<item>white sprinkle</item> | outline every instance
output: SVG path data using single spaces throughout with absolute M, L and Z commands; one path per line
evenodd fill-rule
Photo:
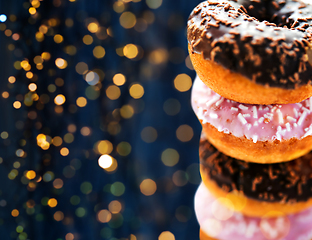
M 290 123 L 291 121 L 294 122 L 296 121 L 296 119 L 290 116 L 287 116 L 286 118 Z
M 281 109 L 277 109 L 276 111 L 278 118 L 278 120 L 279 124 L 283 124 L 284 123 L 283 114 L 280 110 Z
M 257 107 L 255 106 L 251 107 L 253 108 L 252 112 L 253 110 L 253 118 L 257 119 L 258 117 Z
M 256 120 L 253 125 L 256 126 L 260 125 L 259 124 Z
M 279 133 L 282 129 L 282 127 L 280 126 L 279 127 L 278 125 L 277 130 Z
M 269 111 L 270 108 L 268 107 L 266 107 L 262 110 L 267 111 Z
M 312 97 L 309 98 L 309 103 L 310 111 L 312 111 Z
M 304 111 L 300 117 L 297 123 L 300 127 L 301 126 L 308 113 L 305 111 Z
M 224 100 L 224 98 L 222 96 L 220 100 L 216 102 L 216 106 L 219 106 Z
M 277 140 L 281 141 L 281 136 L 279 132 L 276 133 L 276 138 Z
M 260 124 L 263 123 L 264 119 L 264 117 L 260 117 L 258 121 Z
M 208 108 L 217 101 L 219 100 L 219 96 L 214 96 L 213 98 L 209 100 L 206 104 L 207 108 Z
M 234 111 L 238 111 L 238 108 L 232 107 L 231 106 L 231 110 Z
M 237 107 L 240 108 L 242 110 L 248 110 L 248 107 L 242 104 L 241 104 Z
M 249 129 L 253 126 L 250 124 L 251 123 L 247 124 L 247 130 L 251 130 Z
M 307 128 L 306 132 L 303 137 L 309 136 L 312 135 L 312 124 Z
M 292 125 L 296 128 L 298 125 L 299 124 L 295 123 Z
M 218 117 L 219 116 L 215 113 L 211 113 L 210 112 L 209 117 L 213 119 L 217 119 Z
M 308 112 L 309 114 L 310 110 L 308 108 L 302 107 L 303 110 Z
M 285 124 L 287 131 L 291 131 L 291 127 L 289 122 L 288 122 Z
M 293 108 L 293 111 L 295 115 L 295 118 L 298 118 L 298 112 L 296 108 Z
M 230 132 L 226 127 L 224 130 L 223 128 L 223 132 L 227 134 L 231 133 Z
M 260 111 L 263 110 L 263 105 L 259 105 L 259 109 Z
M 248 122 L 246 120 L 240 112 L 238 115 L 238 118 L 243 125 L 244 125 Z
M 258 138 L 258 136 L 257 135 L 253 135 L 252 138 L 254 143 L 256 143 Z
M 296 103 L 296 105 L 298 105 L 301 109 L 302 105 L 301 103 L 300 103 Z
M 243 114 L 243 117 L 247 118 L 250 117 L 250 114 Z

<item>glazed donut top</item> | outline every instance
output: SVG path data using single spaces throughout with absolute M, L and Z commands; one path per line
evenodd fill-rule
M 220 131 L 228 134 L 230 133 L 237 137 L 245 137 L 253 142 L 262 141 L 288 140 L 292 138 L 300 139 L 312 135 L 312 97 L 309 98 L 299 103 L 279 105 L 267 105 L 245 104 L 239 103 L 225 98 L 216 93 L 209 88 L 196 76 L 193 84 L 191 100 L 193 109 L 202 124 L 209 123 Z
M 310 43 L 312 39 L 312 5 L 304 3 L 298 0 L 252 0 L 248 1 L 244 0 L 209 0 L 199 4 L 191 13 L 188 22 L 187 35 L 189 44 L 192 52 L 202 54 L 205 59 L 211 60 L 235 72 L 237 72 L 257 83 L 266 86 L 278 87 L 286 89 L 293 89 L 303 85 L 312 84 L 312 46 Z
M 215 181 L 217 185 L 225 191 L 228 192 L 235 190 L 241 191 L 246 197 L 261 201 L 274 202 L 283 202 L 281 203 L 291 202 L 306 201 L 312 197 L 312 152 L 309 153 L 297 159 L 288 162 L 272 164 L 264 164 L 250 163 L 232 158 L 220 152 L 206 140 L 205 136 L 203 135 L 200 141 L 199 154 L 200 160 L 205 172 L 211 180 Z

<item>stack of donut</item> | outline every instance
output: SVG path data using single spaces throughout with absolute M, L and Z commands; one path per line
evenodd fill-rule
M 312 78 L 312 5 L 296 0 L 209 0 L 199 4 L 192 12 L 188 20 L 187 33 L 190 58 L 197 74 L 192 90 L 192 106 L 203 128 L 199 150 L 202 181 L 195 196 L 195 211 L 201 229 L 200 240 L 216 239 L 225 240 L 265 239 L 312 240 Z

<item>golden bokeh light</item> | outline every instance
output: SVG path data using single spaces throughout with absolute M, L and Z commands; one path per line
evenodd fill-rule
M 113 7 L 114 11 L 118 13 L 122 13 L 125 9 L 125 4 L 121 1 L 116 1 L 115 3 L 114 1 Z
M 8 79 L 9 83 L 13 84 L 14 82 L 15 84 L 16 78 L 14 76 L 10 76 Z
M 181 92 L 185 92 L 189 90 L 191 90 L 190 89 L 192 85 L 192 79 L 186 74 L 178 74 L 174 80 L 174 85 L 177 90 Z
M 54 103 L 57 105 L 61 105 L 65 103 L 66 99 L 64 95 L 62 94 L 58 94 L 54 99 Z
M 52 143 L 54 146 L 58 146 L 62 145 L 63 141 L 61 137 L 57 136 L 56 136 L 52 139 Z
M 179 161 L 179 154 L 176 150 L 171 148 L 168 148 L 164 150 L 161 155 L 161 160 L 165 166 L 171 167 L 176 165 Z
M 114 100 L 118 99 L 120 97 L 121 93 L 120 88 L 118 86 L 113 85 L 109 86 L 106 90 L 106 94 L 109 99 Z
M 156 185 L 155 181 L 154 181 L 151 179 L 146 179 L 142 181 L 140 185 L 140 189 L 143 195 L 144 194 L 146 196 L 150 196 L 154 194 L 155 193 L 157 189 L 157 185 Z
M 75 69 L 78 74 L 82 75 L 87 73 L 88 71 L 88 65 L 84 62 L 80 62 L 76 64 Z
M 67 156 L 69 153 L 69 149 L 65 147 L 63 147 L 62 149 L 61 147 L 60 154 L 63 156 Z
M 33 92 L 34 91 L 36 91 L 37 87 L 38 86 L 34 83 L 32 83 L 28 85 L 28 89 Z
M 13 209 L 11 212 L 11 214 L 14 218 L 15 217 L 19 216 L 19 211 L 17 209 Z
M 134 114 L 134 110 L 132 106 L 130 105 L 123 105 L 120 109 L 120 114 L 123 118 L 127 119 L 131 118 Z
M 130 96 L 134 98 L 134 99 L 138 99 L 142 97 L 144 94 L 144 89 L 142 85 L 138 83 L 134 83 L 136 84 L 132 84 L 129 90 Z
M 96 33 L 98 31 L 99 27 L 97 23 L 93 22 L 89 23 L 87 27 L 90 32 L 92 33 Z
M 109 211 L 114 214 L 116 214 L 118 213 L 122 210 L 122 206 L 120 202 L 116 200 L 112 201 L 111 201 L 108 206 Z
M 107 211 L 109 210 L 104 209 L 100 210 L 97 214 L 97 217 L 98 221 L 102 223 L 106 223 L 110 221 L 112 217 L 112 216 L 111 212 Z
M 30 180 L 34 179 L 36 176 L 36 172 L 34 170 L 31 170 L 27 171 L 25 175 L 27 179 L 28 178 Z
M 133 44 L 128 44 L 124 46 L 123 51 L 124 56 L 125 56 L 130 59 L 134 59 L 138 55 L 139 51 L 137 46 Z
M 182 142 L 187 142 L 191 140 L 193 138 L 194 134 L 192 127 L 188 126 L 190 125 L 185 124 L 180 126 L 179 126 L 177 130 L 176 131 L 176 135 L 178 139 Z
M 113 163 L 113 158 L 109 155 L 107 154 L 103 154 L 105 155 L 101 155 L 98 160 L 98 163 L 101 168 L 106 169 L 111 167 Z
M 89 136 L 91 133 L 91 129 L 89 127 L 85 126 L 81 128 L 80 133 L 84 136 Z
M 64 39 L 62 35 L 58 34 L 54 35 L 54 38 L 53 38 L 56 44 L 57 42 L 58 44 L 62 42 L 63 42 Z
M 149 62 L 156 65 L 161 64 L 162 64 L 168 61 L 168 59 L 169 55 L 167 50 L 163 48 L 159 48 L 151 52 L 148 57 Z
M 15 101 L 13 104 L 13 106 L 16 110 L 17 109 L 21 108 L 21 102 L 19 101 Z
M 104 57 L 106 52 L 105 53 L 105 49 L 101 46 L 97 46 L 93 49 L 93 53 L 94 57 L 98 58 L 99 59 Z
M 56 212 L 55 212 L 53 216 L 56 222 L 57 221 L 62 221 L 64 218 L 64 213 L 62 211 L 58 211 Z
M 110 141 L 106 140 L 100 140 L 102 141 L 98 141 L 94 146 L 94 150 L 98 153 L 103 155 L 106 154 L 110 154 L 113 150 L 113 145 Z
M 113 80 L 114 84 L 118 86 L 121 86 L 125 84 L 126 80 L 125 76 L 123 75 L 124 74 L 118 73 L 114 75 Z
M 57 206 L 58 202 L 57 201 L 55 198 L 50 198 L 47 203 L 49 207 L 53 208 Z
M 55 61 L 55 65 L 60 69 L 65 69 L 67 66 L 67 61 L 66 60 L 61 58 L 57 58 Z
M 90 35 L 85 35 L 83 38 L 83 43 L 87 45 L 91 45 L 93 42 L 93 37 Z
M 58 178 L 57 178 L 53 181 L 53 185 L 55 189 L 59 189 L 62 188 L 64 183 L 62 179 Z
M 78 99 L 77 97 L 76 103 L 78 107 L 85 107 L 87 104 L 87 99 L 84 97 L 79 97 Z
M 129 29 L 135 26 L 136 22 L 136 16 L 131 12 L 130 12 L 126 11 L 128 12 L 123 12 L 120 17 L 119 20 L 120 23 L 122 27 L 126 28 L 124 29 Z
M 175 236 L 169 231 L 165 231 L 163 232 L 159 235 L 158 240 L 175 240 Z

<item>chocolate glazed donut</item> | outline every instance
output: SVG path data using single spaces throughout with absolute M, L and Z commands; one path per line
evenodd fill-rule
M 211 0 L 200 3 L 191 13 L 188 22 L 187 34 L 191 59 L 200 78 L 206 83 L 205 69 L 201 69 L 202 63 L 195 64 L 197 59 L 192 55 L 200 54 L 206 60 L 213 62 L 234 73 L 240 74 L 254 84 L 269 88 L 292 90 L 305 86 L 309 87 L 308 92 L 302 92 L 303 97 L 283 100 L 274 99 L 260 102 L 252 99 L 252 92 L 250 99 L 241 101 L 219 91 L 215 84 L 207 85 L 222 96 L 239 102 L 259 104 L 288 103 L 298 102 L 312 95 L 312 47 L 310 43 L 312 39 L 312 6 L 296 0 L 252 0 L 248 1 L 240 0 L 215 1 Z M 228 91 L 230 87 L 235 90 L 232 86 L 226 86 Z
M 210 180 L 214 181 L 219 187 L 226 192 L 230 192 L 236 190 L 241 192 L 248 198 L 260 201 L 270 202 L 289 203 L 304 202 L 312 198 L 312 152 L 295 160 L 289 162 L 273 164 L 265 164 L 249 163 L 229 157 L 215 149 L 207 140 L 202 138 L 200 142 L 199 152 L 201 165 Z

